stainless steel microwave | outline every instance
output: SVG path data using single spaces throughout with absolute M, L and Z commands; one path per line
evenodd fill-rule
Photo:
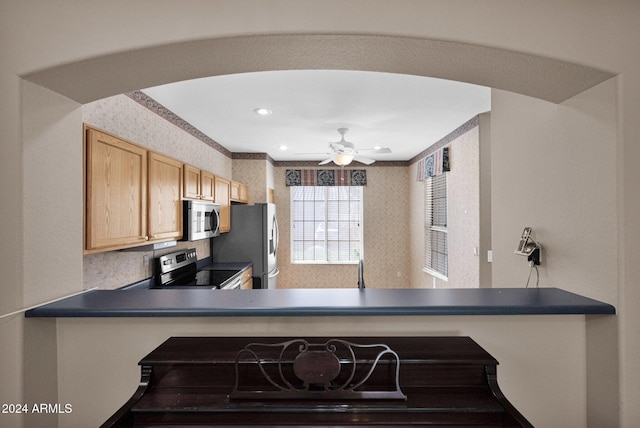
M 184 206 L 183 217 L 183 240 L 192 241 L 214 237 L 220 235 L 220 205 L 209 202 L 187 200 L 189 201 L 183 201 Z

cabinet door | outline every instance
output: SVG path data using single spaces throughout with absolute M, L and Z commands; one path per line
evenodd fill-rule
M 149 160 L 148 191 L 149 195 L 148 202 L 148 228 L 150 239 L 155 241 L 159 240 L 178 239 L 182 237 L 182 204 L 181 197 L 182 175 L 182 163 L 173 159 L 150 151 Z
M 230 199 L 233 201 L 238 201 L 240 198 L 240 183 L 233 181 L 231 182 L 230 195 Z
M 215 201 L 215 176 L 207 171 L 201 171 L 201 199 L 211 201 Z
M 200 199 L 201 195 L 201 173 L 200 169 L 195 168 L 189 165 L 184 165 L 184 197 L 191 199 Z
M 231 190 L 230 197 L 231 201 L 235 202 L 246 203 L 248 202 L 248 187 L 245 185 L 235 181 L 231 181 Z
M 85 251 L 92 252 L 143 244 L 146 238 L 146 196 L 147 150 L 97 130 L 86 127 L 86 188 Z
M 248 203 L 248 188 L 246 185 L 242 184 L 240 186 L 240 201 L 244 203 Z
M 242 275 L 242 280 L 241 289 L 253 289 L 252 266 L 251 268 L 250 266 Z
M 215 179 L 215 200 L 220 206 L 220 231 L 221 233 L 229 231 L 231 226 L 230 215 L 230 181 L 216 176 Z

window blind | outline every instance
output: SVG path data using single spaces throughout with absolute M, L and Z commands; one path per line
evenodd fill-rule
M 445 279 L 448 277 L 448 256 L 447 223 L 447 173 L 442 174 L 430 177 L 425 180 L 425 265 L 424 270 L 429 273 L 434 273 Z

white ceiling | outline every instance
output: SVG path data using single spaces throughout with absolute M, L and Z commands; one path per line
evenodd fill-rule
M 145 93 L 211 138 L 232 152 L 254 152 L 267 153 L 275 160 L 321 160 L 327 157 L 329 142 L 339 141 L 338 127 L 350 128 L 345 140 L 355 143 L 356 149 L 371 148 L 378 145 L 391 148 L 392 154 L 366 155 L 377 160 L 409 160 L 476 115 L 490 110 L 490 88 L 434 78 L 375 72 L 324 70 L 306 70 L 301 71 L 272 71 L 226 75 L 186 81 L 144 89 Z M 272 114 L 262 117 L 253 112 L 257 107 L 271 110 Z M 297 153 L 319 153 L 315 155 L 301 155 Z M 284 151 L 280 149 L 283 144 L 288 148 Z

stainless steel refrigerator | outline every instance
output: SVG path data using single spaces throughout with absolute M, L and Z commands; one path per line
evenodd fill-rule
M 277 254 L 279 235 L 275 204 L 267 203 L 249 205 L 231 205 L 231 232 L 221 234 L 219 237 L 212 238 L 212 255 L 214 263 L 231 262 L 253 262 L 254 288 L 264 288 L 273 289 L 277 288 L 277 276 L 279 272 L 277 265 Z

